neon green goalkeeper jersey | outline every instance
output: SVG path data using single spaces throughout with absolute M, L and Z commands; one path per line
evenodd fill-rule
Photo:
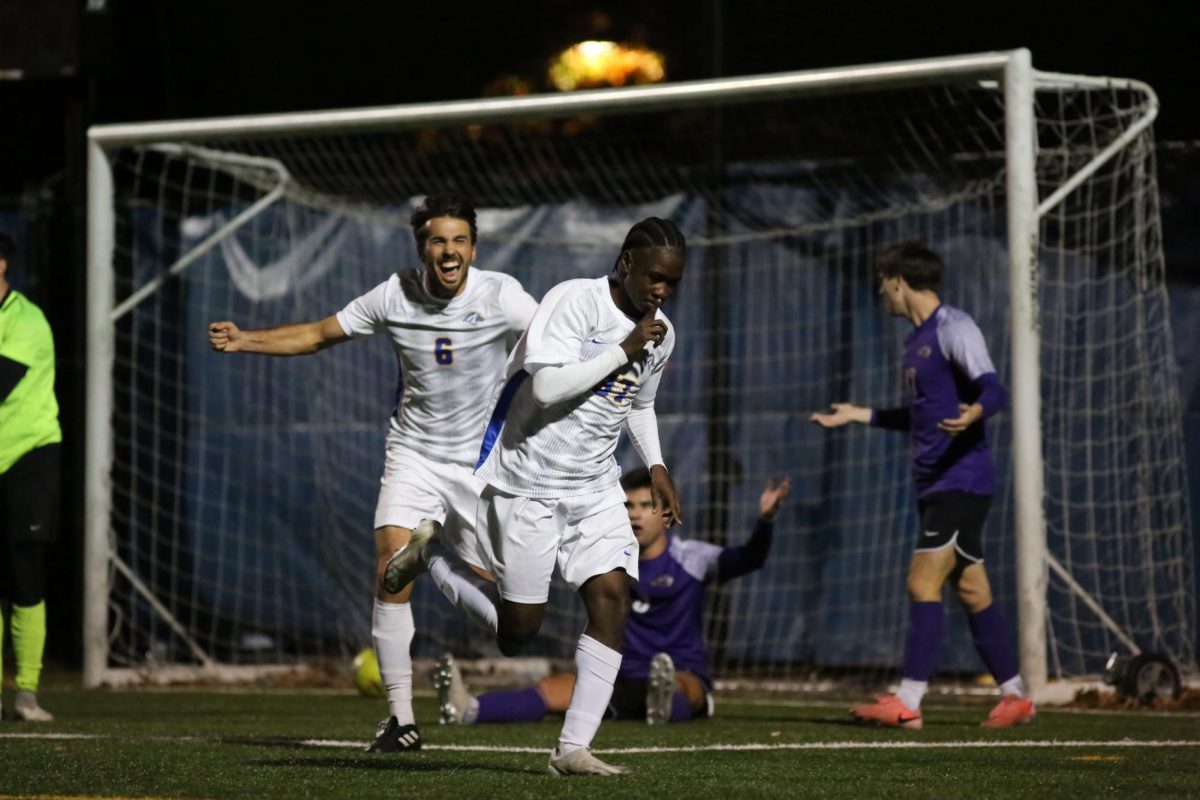
M 10 290 L 0 303 L 0 357 L 24 366 L 27 370 L 9 394 L 0 401 L 0 474 L 7 472 L 20 458 L 35 448 L 61 441 L 61 430 L 58 419 L 58 405 L 54 391 L 55 362 L 52 332 L 43 312 L 25 296 L 15 290 Z

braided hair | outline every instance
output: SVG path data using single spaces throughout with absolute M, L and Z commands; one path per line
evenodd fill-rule
M 678 250 L 682 253 L 686 247 L 685 238 L 677 226 L 669 220 L 656 217 L 648 217 L 635 224 L 629 231 L 626 236 L 614 266 L 614 272 L 618 271 L 621 259 L 625 252 L 653 247 L 664 247 Z

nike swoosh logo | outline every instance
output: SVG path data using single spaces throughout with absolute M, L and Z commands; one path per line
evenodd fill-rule
M 630 556 L 632 555 L 630 551 L 626 550 L 624 552 L 623 550 L 625 556 Z
M 601 344 L 605 344 L 607 343 L 603 341 L 592 337 L 591 341 L 592 343 Z

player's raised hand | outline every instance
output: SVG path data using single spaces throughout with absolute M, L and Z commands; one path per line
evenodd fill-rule
M 810 415 L 810 420 L 826 428 L 836 428 L 854 422 L 869 423 L 871 419 L 871 409 L 859 407 L 849 403 L 831 403 L 832 411 L 827 413 L 815 412 Z
M 653 500 L 653 513 L 662 513 L 668 528 L 681 523 L 681 506 L 677 491 L 665 467 L 657 465 L 651 468 L 651 492 Z
M 790 475 L 779 479 L 774 478 L 769 479 L 760 498 L 760 513 L 763 518 L 770 520 L 776 516 L 782 503 L 789 496 L 791 486 Z
M 236 324 L 230 321 L 211 322 L 208 328 L 209 339 L 211 347 L 215 350 L 223 352 L 237 352 L 239 348 L 239 341 L 242 333 Z
M 655 318 L 658 304 L 651 304 L 633 330 L 620 345 L 631 361 L 637 361 L 644 360 L 649 353 L 644 348 L 648 344 L 660 345 L 664 339 L 667 331 L 666 322 Z
M 938 428 L 952 437 L 960 434 L 980 419 L 983 413 L 983 407 L 977 403 L 968 405 L 960 403 L 958 407 L 960 413 L 958 417 L 951 419 L 944 419 L 939 423 Z

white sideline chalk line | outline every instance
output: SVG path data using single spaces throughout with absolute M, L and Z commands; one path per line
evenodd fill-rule
M 1200 747 L 1200 740 L 1146 740 L 1121 739 L 1117 740 L 1023 740 L 1005 741 L 995 740 L 922 742 L 902 741 L 880 742 L 858 741 L 785 743 L 739 743 L 665 747 L 660 746 L 595 749 L 595 754 L 661 754 L 728 751 L 853 750 L 993 749 L 1042 748 L 1046 749 L 1188 747 Z M 549 753 L 550 747 L 518 747 L 497 745 L 423 744 L 423 750 L 458 752 L 506 753 L 510 754 Z M 68 733 L 0 732 L 0 739 L 71 740 L 94 740 L 119 738 L 100 734 Z M 368 743 L 356 740 L 305 739 L 294 741 L 298 746 L 361 749 Z M 134 740 L 188 743 L 220 741 L 220 737 L 166 736 L 129 737 Z M 239 743 L 255 745 L 253 738 L 239 738 Z M 279 740 L 271 737 L 263 737 L 264 744 Z
M 1081 716 L 1115 716 L 1162 717 L 1168 720 L 1200 720 L 1200 711 L 1155 711 L 1151 709 L 1068 709 L 1058 705 L 1038 705 L 1038 714 L 1073 714 Z M 716 704 L 720 710 L 735 705 L 777 706 L 786 709 L 844 709 L 849 712 L 854 700 L 776 700 L 764 698 L 736 697 L 725 697 L 718 693 Z M 958 710 L 970 710 L 973 706 L 963 705 L 939 705 L 935 703 L 925 706 L 935 711 Z M 976 708 L 985 709 L 986 705 L 980 704 Z

